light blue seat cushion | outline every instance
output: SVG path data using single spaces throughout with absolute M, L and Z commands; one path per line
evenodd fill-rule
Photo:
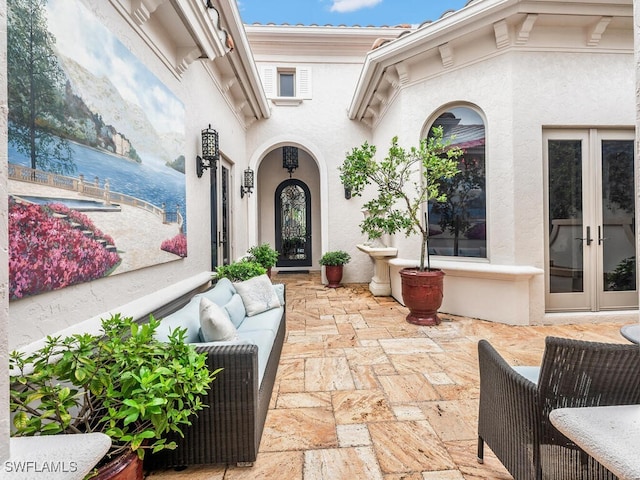
M 238 329 L 245 319 L 246 315 L 246 311 L 241 297 L 239 294 L 235 293 L 231 298 L 224 306 L 225 309 L 235 327 Z
M 266 369 L 267 362 L 275 340 L 275 334 L 269 330 L 265 329 L 257 330 L 238 332 L 240 339 L 256 345 L 258 346 L 258 380 L 260 386 Z
M 540 372 L 540 366 L 513 366 L 512 368 L 518 373 L 529 380 L 537 385 Z
M 283 306 L 285 305 L 285 285 L 283 284 L 273 284 L 273 287 L 279 300 L 280 305 Z
M 198 333 L 200 326 L 199 313 L 200 295 L 195 295 L 185 306 L 173 313 L 163 318 L 155 334 L 155 338 L 162 341 L 168 341 L 170 333 L 178 327 L 186 328 L 187 332 L 186 343 L 191 343 L 199 341 Z
M 246 317 L 237 329 L 240 336 L 245 332 L 267 330 L 271 332 L 275 335 L 277 333 L 283 314 L 284 307 L 278 307 L 250 317 Z
M 231 281 L 226 278 L 222 278 L 217 281 L 215 287 L 211 289 L 206 291 L 199 295 L 204 296 L 213 302 L 220 306 L 224 306 L 231 298 L 236 292 Z
M 221 278 L 213 288 L 204 292 L 194 295 L 186 305 L 175 312 L 163 318 L 156 332 L 155 337 L 162 341 L 168 341 L 169 333 L 179 327 L 187 328 L 187 336 L 185 340 L 186 343 L 195 343 L 200 341 L 199 333 L 200 327 L 200 321 L 199 312 L 200 300 L 203 296 L 221 306 L 227 303 L 236 292 L 231 282 L 225 278 Z

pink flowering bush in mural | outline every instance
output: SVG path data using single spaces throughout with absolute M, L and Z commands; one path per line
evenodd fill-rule
M 111 272 L 121 260 L 118 254 L 107 249 L 99 240 L 104 239 L 108 244 L 113 245 L 113 239 L 99 231 L 87 217 L 62 205 L 52 205 L 46 206 L 19 203 L 10 197 L 9 204 L 9 259 L 10 299 L 16 299 L 57 289 L 103 277 Z
M 187 257 L 187 243 L 186 236 L 181 233 L 174 237 L 166 240 L 162 242 L 161 246 L 161 250 L 183 257 Z

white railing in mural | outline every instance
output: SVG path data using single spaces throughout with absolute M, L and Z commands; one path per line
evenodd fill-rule
M 172 223 L 183 224 L 183 218 L 178 208 L 173 212 L 169 212 L 145 201 L 122 193 L 111 191 L 108 178 L 100 188 L 100 179 L 96 176 L 93 182 L 87 182 L 82 174 L 77 178 L 68 177 L 52 173 L 46 172 L 15 164 L 8 164 L 8 177 L 12 180 L 43 185 L 76 192 L 85 196 L 103 200 L 106 205 L 123 204 L 149 211 L 162 219 L 163 223 Z

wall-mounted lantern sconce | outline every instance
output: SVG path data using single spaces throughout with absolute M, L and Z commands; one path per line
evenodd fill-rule
M 250 195 L 254 186 L 254 172 L 251 168 L 244 169 L 243 179 L 243 183 L 241 186 L 241 199 L 246 195 Z
M 202 146 L 202 157 L 197 156 L 196 160 L 197 176 L 202 177 L 204 170 L 209 168 L 216 169 L 216 163 L 219 157 L 219 153 L 218 132 L 210 127 L 202 130 L 201 134 Z
M 291 179 L 293 171 L 298 168 L 298 147 L 284 146 L 283 149 L 283 168 L 288 170 Z
M 344 193 L 345 199 L 349 200 L 350 199 L 352 198 L 352 191 L 351 187 L 344 186 Z

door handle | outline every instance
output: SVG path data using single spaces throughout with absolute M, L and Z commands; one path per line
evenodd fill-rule
M 586 229 L 586 237 L 582 238 L 578 237 L 576 237 L 576 239 L 583 240 L 585 241 L 587 246 L 589 246 L 593 241 L 593 239 L 591 237 L 590 226 L 587 226 Z
M 228 242 L 226 240 L 223 240 L 222 233 L 222 232 L 219 231 L 218 234 L 218 242 L 219 246 L 222 246 Z
M 600 245 L 604 242 L 603 241 L 607 239 L 606 237 L 602 237 L 602 232 L 601 234 L 602 227 L 600 226 L 598 226 L 598 245 Z

